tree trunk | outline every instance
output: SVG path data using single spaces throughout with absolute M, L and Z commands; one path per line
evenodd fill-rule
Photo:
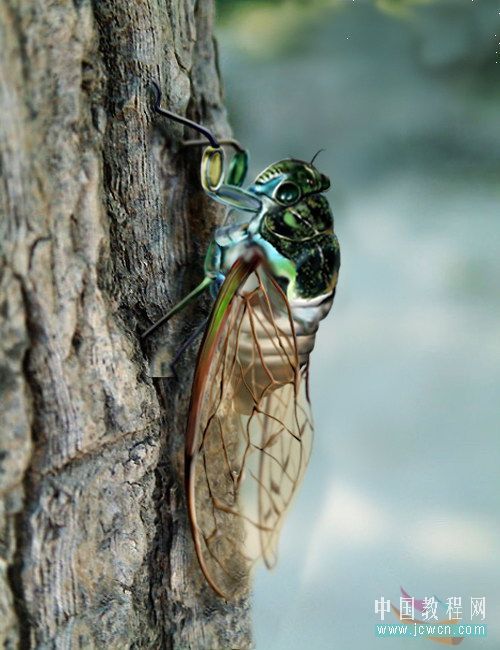
M 202 278 L 201 255 L 220 213 L 199 189 L 199 151 L 181 147 L 184 129 L 152 114 L 151 79 L 161 83 L 167 108 L 212 126 L 219 135 L 228 135 L 218 76 L 212 29 L 212 0 L 71 1 L 7 0 L 0 4 L 0 203 L 2 248 L 0 262 L 0 394 L 0 638 L 5 648 L 249 648 L 248 602 L 225 603 L 208 589 L 197 565 L 187 523 L 183 490 L 182 447 L 195 352 L 189 349 L 179 366 L 179 378 L 154 381 L 147 376 L 150 342 L 141 347 L 139 334 Z M 154 337 L 173 351 L 207 313 L 208 303 L 203 301 L 160 330 Z

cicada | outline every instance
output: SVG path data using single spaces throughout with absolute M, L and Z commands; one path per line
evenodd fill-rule
M 334 231 L 333 216 L 324 192 L 330 188 L 329 179 L 310 162 L 290 158 L 271 164 L 258 175 L 250 186 L 243 188 L 248 167 L 248 153 L 234 140 L 219 140 L 203 126 L 161 108 L 161 93 L 155 84 L 157 96 L 155 111 L 199 131 L 207 141 L 201 160 L 201 184 L 207 195 L 227 207 L 225 223 L 216 229 L 206 255 L 203 281 L 142 336 L 148 335 L 210 286 L 215 300 L 204 331 L 194 374 L 185 443 L 185 484 L 191 531 L 201 570 L 215 592 L 226 599 L 235 597 L 244 589 L 255 561 L 262 559 L 268 568 L 276 563 L 278 538 L 285 516 L 305 472 L 311 451 L 313 428 L 308 386 L 309 362 L 319 324 L 330 311 L 335 294 L 340 264 L 339 244 Z M 225 147 L 232 149 L 232 157 L 227 165 Z M 201 145 L 206 141 L 194 140 L 186 144 Z

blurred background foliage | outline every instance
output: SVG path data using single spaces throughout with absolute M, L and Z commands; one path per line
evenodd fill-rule
M 304 31 L 326 17 L 331 20 L 334 14 L 354 10 L 367 11 L 376 10 L 404 21 L 412 27 L 413 34 L 417 37 L 432 36 L 427 23 L 430 18 L 435 26 L 434 35 L 439 35 L 442 20 L 455 27 L 459 38 L 449 39 L 445 48 L 441 38 L 433 42 L 434 51 L 444 55 L 443 64 L 483 62 L 487 72 L 493 73 L 490 43 L 483 40 L 475 42 L 481 47 L 471 49 L 467 38 L 463 39 L 471 3 L 467 0 L 351 0 L 243 0 L 217 0 L 219 11 L 219 25 L 230 29 L 234 40 L 238 40 L 241 49 L 251 55 L 266 58 L 282 54 L 300 54 L 308 39 Z M 496 6 L 494 0 L 481 0 L 475 6 L 489 4 L 489 12 L 479 8 L 469 28 L 469 36 L 474 37 L 486 32 L 491 35 L 491 28 L 494 23 Z
M 342 249 L 342 269 L 333 313 L 321 328 L 312 361 L 312 395 L 316 424 L 315 448 L 306 480 L 282 535 L 280 564 L 273 573 L 257 572 L 254 611 L 257 649 L 394 648 L 394 640 L 374 639 L 374 599 L 383 595 L 398 604 L 400 584 L 418 599 L 427 596 L 487 596 L 488 639 L 463 642 L 485 650 L 499 647 L 500 495 L 500 334 L 500 83 L 500 7 L 497 0 L 219 0 L 218 40 L 229 113 L 236 137 L 252 151 L 251 177 L 271 162 L 289 156 L 308 159 L 320 148 L 326 148 L 315 164 L 333 180 L 329 196 Z M 413 639 L 413 645 L 431 648 L 431 641 Z

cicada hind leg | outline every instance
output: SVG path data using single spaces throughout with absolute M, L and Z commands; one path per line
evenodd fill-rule
M 266 397 L 288 384 L 295 385 L 298 379 L 299 363 L 292 318 L 284 295 L 274 281 L 264 282 L 269 278 L 252 276 L 240 294 L 244 316 L 241 320 L 237 337 L 237 351 L 236 366 L 233 376 L 233 387 L 234 393 L 233 404 L 236 411 L 244 416 L 261 409 Z

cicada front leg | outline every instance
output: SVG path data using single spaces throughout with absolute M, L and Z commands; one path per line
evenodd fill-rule
M 262 206 L 261 200 L 254 194 L 244 189 L 240 186 L 244 181 L 248 159 L 246 153 L 234 155 L 226 174 L 225 165 L 225 153 L 222 147 L 207 146 L 204 150 L 201 163 L 201 183 L 205 192 L 215 200 L 227 207 L 249 212 L 259 212 Z M 225 180 L 235 180 L 238 184 L 229 183 Z
M 218 145 L 223 146 L 230 147 L 234 152 L 228 165 L 225 165 L 224 184 L 239 187 L 243 186 L 248 171 L 249 157 L 248 150 L 247 152 L 237 140 L 230 138 L 218 140 Z M 183 146 L 206 146 L 206 141 L 199 139 L 183 141 Z
M 228 207 L 251 212 L 259 212 L 262 206 L 260 199 L 252 193 L 241 188 L 245 178 L 248 165 L 248 154 L 235 140 L 225 140 L 237 150 L 227 170 L 225 166 L 225 154 L 222 146 L 224 139 L 220 142 L 209 129 L 183 116 L 178 115 L 161 107 L 161 92 L 159 86 L 153 82 L 152 86 L 155 92 L 156 98 L 154 110 L 161 115 L 195 130 L 206 138 L 209 144 L 203 152 L 201 166 L 201 181 L 203 189 L 213 198 Z

